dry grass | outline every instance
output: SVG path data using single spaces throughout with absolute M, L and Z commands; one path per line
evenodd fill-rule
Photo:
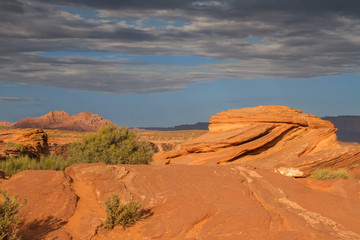
M 333 170 L 329 168 L 326 168 L 322 169 L 318 169 L 312 172 L 310 177 L 319 180 L 325 180 L 339 178 L 347 178 L 345 179 L 351 178 L 351 176 L 348 171 L 343 169 L 341 170 Z
M 138 134 L 140 138 L 140 139 L 148 141 L 162 141 L 181 142 L 191 140 L 200 136 L 208 132 L 207 130 L 182 130 L 180 131 L 151 131 L 143 132 Z
M 90 134 L 87 132 L 80 132 L 65 130 L 52 130 L 46 129 L 45 132 L 46 132 L 48 136 L 48 140 L 53 142 L 57 142 L 58 141 L 71 143 L 72 142 L 80 141 L 85 135 Z

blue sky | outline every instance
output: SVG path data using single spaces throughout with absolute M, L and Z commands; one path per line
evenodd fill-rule
M 71 114 L 88 111 L 98 114 L 118 124 L 130 127 L 171 126 L 209 120 L 210 116 L 230 108 L 238 108 L 262 105 L 285 105 L 319 116 L 360 115 L 360 81 L 359 77 L 360 55 L 360 10 L 358 1 L 322 0 L 316 3 L 309 1 L 262 0 L 258 1 L 195 1 L 191 0 L 175 1 L 122 1 L 4 0 L 0 4 L 0 120 L 13 122 L 25 117 L 35 117 L 43 115 L 52 110 L 63 110 Z
M 305 112 L 322 116 L 351 115 L 360 115 L 360 111 L 356 106 L 360 101 L 359 91 L 360 83 L 357 76 L 349 75 L 338 76 L 296 79 L 254 79 L 240 81 L 236 79 L 219 80 L 207 83 L 193 84 L 187 88 L 182 90 L 144 94 L 115 94 L 87 91 L 72 90 L 60 88 L 28 85 L 20 86 L 16 84 L 0 83 L 0 92 L 1 96 L 10 95 L 16 97 L 34 99 L 30 101 L 4 101 L 0 103 L 3 107 L 2 116 L 13 116 L 1 119 L 14 122 L 20 118 L 40 116 L 52 110 L 64 110 L 74 115 L 85 110 L 100 114 L 104 117 L 112 120 L 117 124 L 132 127 L 173 126 L 180 124 L 193 123 L 200 121 L 208 121 L 211 116 L 226 109 L 248 107 L 262 105 L 287 105 Z

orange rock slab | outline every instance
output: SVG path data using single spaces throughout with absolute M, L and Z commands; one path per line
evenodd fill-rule
M 11 194 L 17 194 L 22 198 L 28 198 L 28 204 L 20 211 L 24 218 L 23 239 L 165 239 L 243 239 L 282 240 L 295 239 L 320 240 L 337 240 L 360 239 L 360 182 L 356 180 L 334 180 L 323 182 L 313 180 L 293 179 L 268 170 L 250 168 L 237 165 L 201 165 L 197 166 L 181 165 L 160 165 L 156 166 L 124 165 L 108 166 L 104 164 L 79 164 L 67 168 L 65 172 L 45 171 L 25 171 L 15 175 L 9 180 L 0 180 L 0 188 L 7 188 Z M 147 214 L 133 226 L 126 229 L 117 226 L 112 230 L 103 230 L 102 223 L 106 215 L 104 205 L 105 200 L 113 194 L 118 194 L 124 203 L 132 199 L 138 199 Z

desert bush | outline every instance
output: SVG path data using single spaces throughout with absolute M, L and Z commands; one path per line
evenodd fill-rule
M 21 218 L 18 213 L 19 209 L 25 205 L 26 203 L 26 199 L 23 199 L 22 203 L 20 204 L 18 203 L 18 199 L 17 195 L 9 196 L 6 190 L 0 190 L 2 196 L 2 200 L 0 204 L 0 239 L 5 240 L 13 240 L 20 239 L 18 235 L 19 227 L 21 223 Z
M 47 156 L 41 156 L 39 160 L 31 158 L 28 156 L 21 156 L 17 158 L 7 158 L 6 160 L 0 161 L 0 169 L 4 170 L 6 176 L 11 176 L 21 171 L 26 170 L 64 170 L 68 166 L 73 164 L 67 160 L 65 160 L 59 156 L 49 155 Z
M 24 170 L 63 170 L 67 167 L 75 163 L 98 162 L 104 162 L 108 164 L 147 164 L 152 158 L 153 153 L 149 144 L 143 141 L 138 141 L 135 133 L 130 132 L 128 128 L 110 125 L 100 129 L 98 133 L 86 135 L 81 143 L 77 142 L 72 144 L 69 149 L 67 158 L 65 159 L 59 156 L 52 155 L 42 156 L 38 159 L 33 159 L 26 155 L 15 158 L 7 158 L 6 160 L 0 161 L 0 169 L 4 170 L 6 176 L 10 176 Z M 20 147 L 22 146 L 11 142 L 7 145 L 15 147 Z
M 125 228 L 131 226 L 137 221 L 140 219 L 140 215 L 139 211 L 141 207 L 137 200 L 133 200 L 125 204 L 120 203 L 120 200 L 118 195 L 112 195 L 112 197 L 108 198 L 106 202 L 105 201 L 106 213 L 106 218 L 104 224 L 104 228 L 109 229 L 113 229 L 116 225 L 120 225 L 124 227 Z
M 349 178 L 351 177 L 348 171 L 346 170 L 333 170 L 329 168 L 325 168 L 323 169 L 318 169 L 312 172 L 310 177 L 319 180 L 323 180 L 339 178 Z
M 148 164 L 148 162 L 152 160 L 153 153 L 149 144 L 143 141 L 138 141 L 135 133 L 129 131 L 129 129 L 125 127 L 119 127 L 112 125 L 108 125 L 99 129 L 97 133 L 84 136 L 82 142 L 78 142 L 71 144 L 67 154 L 69 161 L 78 163 L 85 162 L 91 163 L 94 162 L 104 162 L 107 164 Z

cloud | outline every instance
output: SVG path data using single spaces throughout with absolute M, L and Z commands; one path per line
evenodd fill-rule
M 180 1 L 156 0 L 117 1 L 113 0 L 104 1 L 86 0 L 69 1 L 61 0 L 4 0 L 0 4 L 0 81 L 12 82 L 121 93 L 136 92 L 166 91 L 180 89 L 191 83 L 225 78 L 244 79 L 260 77 L 267 78 L 281 78 L 310 77 L 350 73 L 358 73 L 360 64 L 360 23 L 360 2 L 355 0 L 340 0 L 299 1 L 283 0 L 235 1 L 231 0 L 207 1 L 184 0 Z M 130 58 L 121 61 L 114 59 L 101 59 L 95 56 L 42 56 L 41 53 L 58 51 L 96 52 L 138 55 L 179 56 L 194 56 L 218 59 L 220 63 L 189 67 L 167 64 L 154 64 L 150 62 L 137 62 Z M 247 39 L 258 40 L 253 43 Z
M 0 101 L 7 102 L 14 102 L 29 101 L 39 101 L 42 99 L 36 98 L 31 98 L 15 97 L 0 97 Z

